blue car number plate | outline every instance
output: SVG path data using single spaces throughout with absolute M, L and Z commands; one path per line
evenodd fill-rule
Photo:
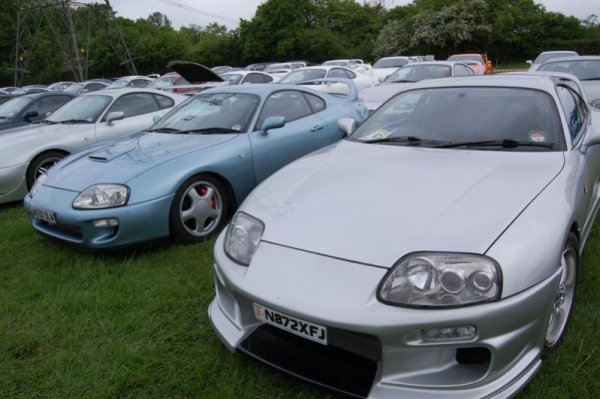
M 36 208 L 32 208 L 32 213 L 35 218 L 42 220 L 49 223 L 55 224 L 56 220 L 53 212 L 41 209 Z
M 284 314 L 255 303 L 254 308 L 255 317 L 259 320 L 289 332 L 327 346 L 327 328 L 307 321 Z

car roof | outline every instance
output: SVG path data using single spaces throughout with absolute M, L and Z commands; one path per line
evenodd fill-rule
M 327 93 L 316 91 L 312 89 L 308 89 L 302 85 L 288 84 L 258 83 L 259 84 L 243 85 L 219 86 L 209 89 L 203 91 L 197 94 L 212 93 L 239 93 L 246 94 L 265 95 L 275 91 L 291 90 L 306 91 L 313 93 L 322 95 Z
M 423 61 L 415 62 L 408 64 L 405 65 L 405 67 L 412 67 L 422 65 L 446 65 L 448 66 L 461 65 L 465 66 L 465 63 L 462 61 L 443 61 L 439 60 L 441 61 Z
M 530 76 L 526 75 L 504 75 L 478 76 L 458 77 L 423 80 L 413 84 L 410 89 L 416 88 L 458 87 L 509 87 L 535 89 L 545 91 L 550 93 L 554 92 L 554 83 L 549 76 L 531 74 Z
M 113 97 L 117 97 L 123 94 L 128 93 L 145 93 L 165 95 L 169 97 L 173 97 L 173 93 L 166 92 L 166 91 L 150 89 L 140 88 L 119 88 L 117 89 L 95 91 L 82 94 L 79 96 L 87 96 L 100 95 Z M 176 96 L 181 96 L 180 94 Z
M 542 65 L 545 64 L 549 63 L 575 61 L 600 61 L 600 56 L 594 55 L 587 55 L 583 56 L 579 55 L 577 56 L 573 56 L 557 58 L 552 58 L 543 63 Z
M 77 97 L 77 94 L 69 93 L 70 92 L 56 91 L 45 91 L 47 92 L 42 92 L 27 94 L 18 97 L 30 98 L 35 99 L 43 97 L 58 96 L 62 96 Z

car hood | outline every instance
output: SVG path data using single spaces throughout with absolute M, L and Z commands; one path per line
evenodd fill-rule
M 205 82 L 223 82 L 223 79 L 208 68 L 200 64 L 186 61 L 171 61 L 166 65 L 172 70 L 178 73 L 192 84 L 197 84 Z
M 49 186 L 72 191 L 80 191 L 96 183 L 119 183 L 124 184 L 144 172 L 173 159 L 184 155 L 223 143 L 237 137 L 237 135 L 187 135 L 152 133 L 139 133 L 128 139 L 94 147 L 77 153 L 60 163 L 50 170 L 48 179 L 45 184 Z
M 278 172 L 253 191 L 241 209 L 263 221 L 265 225 L 263 240 L 325 255 L 389 268 L 405 254 L 417 251 L 453 251 L 483 254 L 520 213 L 562 169 L 565 157 L 559 152 L 521 152 L 438 149 L 343 142 L 307 156 Z
M 48 125 L 44 124 L 36 124 L 0 131 L 0 166 L 4 164 L 13 164 L 12 160 L 23 162 L 27 161 L 27 157 L 31 155 L 35 149 L 52 143 L 59 138 L 65 135 L 77 135 L 77 132 L 93 131 L 96 127 L 92 124 L 65 124 Z

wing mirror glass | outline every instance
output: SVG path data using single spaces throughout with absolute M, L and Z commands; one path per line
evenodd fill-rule
M 534 64 L 533 63 L 533 61 L 531 60 L 526 60 L 526 63 L 530 65 Z

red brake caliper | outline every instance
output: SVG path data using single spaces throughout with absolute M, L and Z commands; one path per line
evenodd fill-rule
M 205 186 L 199 186 L 197 189 L 198 194 L 203 197 L 205 196 L 208 190 L 207 189 Z M 210 199 L 210 206 L 212 209 L 216 209 L 216 202 L 214 197 L 213 195 Z

